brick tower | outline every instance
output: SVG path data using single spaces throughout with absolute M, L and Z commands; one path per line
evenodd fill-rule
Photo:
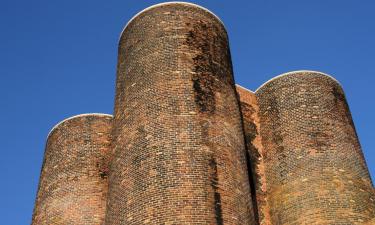
M 108 158 L 110 139 L 110 132 L 112 116 L 104 114 L 83 114 L 66 119 L 54 127 L 48 136 L 36 202 L 33 216 L 32 225 L 100 225 L 104 219 L 107 188 Z
M 104 114 L 83 114 L 66 119 L 54 127 L 48 136 L 38 192 L 33 216 L 32 225 L 135 225 L 143 224 L 260 225 L 318 224 L 322 225 L 362 224 L 375 225 L 375 193 L 342 88 L 336 80 L 322 72 L 306 71 L 290 72 L 271 79 L 254 92 L 240 86 L 235 87 L 227 34 L 223 23 L 210 11 L 194 4 L 179 2 L 169 2 L 152 6 L 138 13 L 124 28 L 119 43 L 114 117 Z
M 261 144 L 252 149 L 258 157 L 259 169 L 255 171 L 256 182 L 264 187 L 267 193 L 267 201 L 262 201 L 264 195 L 260 195 L 260 205 L 265 207 L 260 209 L 262 214 L 270 213 L 270 218 L 266 218 L 270 224 L 363 224 L 368 223 L 375 218 L 374 191 L 371 181 L 342 88 L 336 80 L 329 76 L 319 72 L 309 71 L 298 71 L 284 74 L 273 79 L 261 86 L 256 92 L 259 110 L 258 115 L 258 133 L 261 139 Z M 248 130 L 247 137 L 255 131 Z
M 120 38 L 113 133 L 114 158 L 110 169 L 108 204 L 106 219 L 107 225 L 131 224 L 255 224 L 253 213 L 244 147 L 241 118 L 235 91 L 227 34 L 221 21 L 209 11 L 193 4 L 172 2 L 156 5 L 146 9 L 134 17 L 125 28 Z

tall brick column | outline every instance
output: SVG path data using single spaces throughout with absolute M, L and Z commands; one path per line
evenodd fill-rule
M 134 224 L 255 224 L 252 207 L 239 108 L 235 93 L 231 62 L 227 36 L 224 26 L 218 18 L 207 10 L 189 3 L 163 3 L 144 10 L 131 20 L 124 30 L 120 39 L 116 90 L 114 128 L 114 159 L 111 166 L 106 225 Z
M 72 117 L 67 119 L 55 126 L 48 136 L 36 202 L 35 205 L 32 224 L 35 225 L 101 225 L 104 220 L 106 202 L 107 186 L 108 160 L 111 124 L 112 116 L 103 114 L 85 114 Z
M 259 105 L 260 133 L 264 150 L 264 159 L 267 184 L 267 192 L 271 216 L 273 224 L 370 224 L 370 220 L 374 218 L 375 212 L 375 200 L 374 191 L 349 110 L 342 88 L 334 79 L 320 72 L 306 71 L 298 71 L 285 74 L 269 81 L 256 91 Z

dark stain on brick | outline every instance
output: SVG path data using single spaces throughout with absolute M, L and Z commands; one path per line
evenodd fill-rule
M 219 192 L 218 191 L 218 184 L 219 182 L 218 177 L 217 164 L 216 160 L 212 157 L 210 160 L 210 167 L 212 172 L 211 185 L 212 188 L 214 193 L 215 214 L 216 222 L 217 225 L 223 225 L 222 211 L 221 204 L 221 196 Z
M 249 164 L 251 168 L 252 173 L 248 173 L 253 176 L 253 181 L 257 184 L 261 184 L 260 177 L 257 173 L 255 173 L 259 160 L 260 156 L 261 156 L 258 149 L 257 148 L 253 143 L 253 142 L 257 135 L 259 135 L 255 124 L 252 120 L 248 119 L 244 119 L 246 118 L 250 118 L 253 113 L 255 113 L 255 111 L 251 105 L 244 102 L 241 102 L 240 106 L 242 117 L 244 121 L 243 121 L 245 140 L 247 150 L 249 159 Z M 244 117 L 243 115 L 249 115 L 248 117 Z M 259 189 L 260 185 L 256 185 Z
M 195 103 L 198 105 L 200 112 L 214 112 L 215 108 L 215 98 L 214 93 L 212 89 L 212 83 L 209 79 L 205 79 L 202 77 L 193 76 L 193 86 L 195 93 Z
M 249 181 L 251 196 L 252 197 L 253 211 L 255 219 L 255 223 L 258 225 L 260 220 L 259 219 L 258 205 L 257 200 L 256 191 L 259 186 L 260 188 L 260 178 L 258 174 L 255 171 L 256 164 L 254 160 L 251 159 L 251 156 L 249 151 L 246 151 L 246 158 L 247 166 L 249 177 Z
M 100 170 L 99 175 L 102 179 L 106 179 L 108 176 L 108 175 L 107 171 L 101 171 Z
M 263 217 L 262 211 L 258 211 L 259 207 L 258 201 L 260 201 L 258 198 L 257 193 L 262 193 L 263 191 L 261 190 L 262 182 L 260 174 L 256 171 L 260 162 L 259 160 L 261 156 L 258 148 L 254 144 L 254 140 L 259 134 L 257 130 L 257 126 L 254 121 L 256 110 L 252 105 L 245 102 L 241 100 L 239 95 L 237 95 L 238 101 L 240 102 L 239 106 L 240 110 L 241 118 L 243 126 L 243 131 L 245 139 L 246 156 L 246 160 L 249 178 L 249 183 L 253 208 L 253 212 L 255 220 L 255 224 L 259 225 L 262 217 Z
M 186 35 L 186 40 L 185 44 L 191 48 L 199 51 L 192 59 L 194 63 L 193 74 L 192 78 L 194 91 L 195 91 L 195 100 L 200 112 L 210 113 L 214 113 L 216 104 L 215 97 L 215 92 L 221 91 L 215 81 L 216 79 L 233 84 L 233 79 L 228 79 L 228 72 L 223 70 L 223 66 L 221 63 L 225 61 L 229 62 L 231 69 L 231 65 L 228 48 L 226 53 L 219 57 L 214 55 L 213 54 L 217 48 L 222 48 L 222 46 L 226 46 L 218 35 L 207 35 L 210 34 L 218 34 L 217 27 L 199 20 L 199 22 L 195 23 L 191 29 Z M 190 26 L 190 22 L 185 25 Z
M 201 22 L 196 25 L 188 32 L 186 42 L 187 46 L 191 46 L 200 51 L 193 59 L 194 63 L 194 75 L 192 76 L 193 86 L 195 93 L 195 101 L 199 108 L 200 112 L 207 112 L 211 113 L 215 111 L 215 101 L 214 88 L 213 83 L 212 74 L 215 70 L 212 61 L 212 56 L 210 52 L 210 47 L 208 42 L 206 39 L 205 31 L 209 28 L 205 23 Z
M 98 170 L 99 177 L 102 179 L 107 179 L 108 175 L 108 166 L 105 166 L 104 163 L 100 163 L 98 162 L 97 161 L 96 166 Z M 106 162 L 106 160 L 107 159 L 103 158 L 102 157 L 101 162 Z
M 334 96 L 336 106 L 337 104 L 337 109 L 339 109 L 341 113 L 342 119 L 343 121 L 351 126 L 354 131 L 356 138 L 358 138 L 352 117 L 350 111 L 349 106 L 346 99 L 344 94 L 337 86 L 333 86 L 332 89 L 332 93 Z

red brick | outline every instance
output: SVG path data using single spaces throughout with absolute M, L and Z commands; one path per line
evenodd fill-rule
M 107 189 L 108 159 L 109 153 L 111 122 L 112 116 L 100 114 L 85 114 L 70 118 L 57 125 L 51 132 L 48 137 L 38 191 L 32 222 L 33 225 L 98 225 L 103 223 L 105 211 Z
M 139 14 L 127 25 L 120 39 L 114 120 L 114 153 L 109 180 L 108 206 L 106 220 L 106 225 L 132 224 L 255 224 L 252 207 L 240 113 L 235 91 L 227 35 L 223 24 L 210 12 L 197 6 L 183 3 L 169 3 L 150 8 Z

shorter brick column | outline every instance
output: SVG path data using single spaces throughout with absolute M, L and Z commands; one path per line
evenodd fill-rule
M 107 189 L 108 157 L 112 116 L 104 114 L 84 114 L 66 119 L 54 127 L 48 136 L 36 202 L 32 221 L 32 225 L 101 225 L 104 219 Z
M 260 133 L 264 150 L 264 158 L 267 188 L 267 196 L 269 201 L 272 224 L 330 224 L 363 224 L 370 223 L 375 214 L 375 200 L 374 191 L 346 100 L 342 88 L 336 80 L 323 73 L 311 71 L 297 71 L 278 76 L 265 84 L 256 91 L 259 103 Z

